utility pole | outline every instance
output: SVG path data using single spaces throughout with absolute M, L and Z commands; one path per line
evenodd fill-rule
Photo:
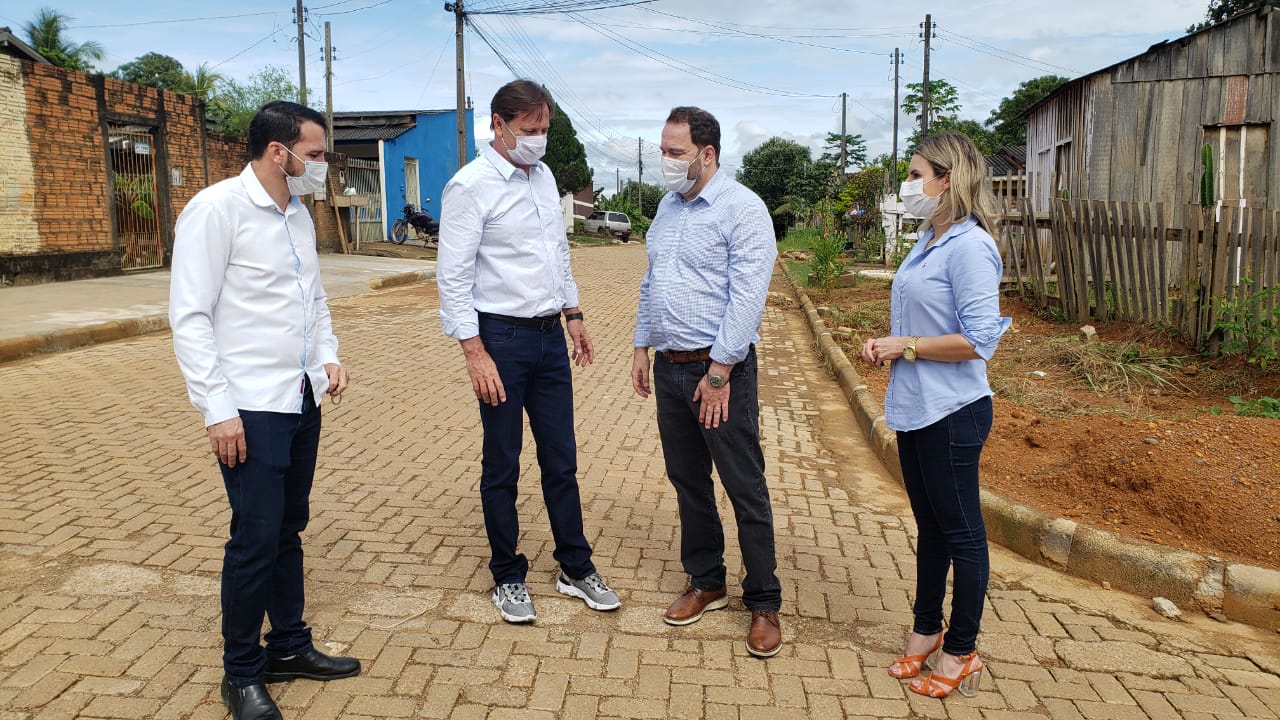
M 931 21 L 931 14 L 927 14 L 923 25 L 924 51 L 922 99 L 921 108 L 921 140 L 928 136 L 930 121 L 930 43 L 933 32 L 933 25 Z
M 638 138 L 637 165 L 637 211 L 642 214 L 643 206 L 643 162 L 642 158 L 643 148 L 643 142 L 642 138 Z
M 334 152 L 333 103 L 332 60 L 333 50 L 331 42 L 331 21 L 325 21 L 325 74 L 326 96 L 326 118 L 328 127 L 327 140 L 327 148 L 329 152 Z
M 843 183 L 846 177 L 847 159 L 847 93 L 842 93 L 841 134 L 840 152 L 839 177 L 840 182 Z
M 620 168 L 615 168 L 616 182 L 616 193 L 620 193 L 621 191 L 620 172 Z
M 897 163 L 898 159 L 899 115 L 899 83 L 900 77 L 899 70 L 901 62 L 900 50 L 895 47 L 894 56 L 894 88 L 893 131 L 892 149 L 889 188 L 891 192 L 898 184 L 898 172 Z
M 304 22 L 305 10 L 303 6 L 303 0 L 297 0 L 295 12 L 296 18 L 299 68 L 299 104 L 306 106 L 307 100 L 306 64 L 305 45 L 305 31 Z
M 466 108 L 464 54 L 464 25 L 465 17 L 462 0 L 443 4 L 445 11 L 455 13 L 456 78 L 456 119 L 458 151 L 458 169 L 466 165 Z

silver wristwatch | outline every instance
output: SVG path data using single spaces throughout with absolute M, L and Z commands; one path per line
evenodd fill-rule
M 708 373 L 707 378 L 711 387 L 719 389 L 728 384 L 728 378 L 713 374 Z

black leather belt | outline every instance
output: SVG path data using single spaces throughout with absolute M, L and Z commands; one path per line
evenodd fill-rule
M 657 355 L 673 363 L 680 364 L 685 364 L 710 360 L 710 347 L 690 351 L 673 350 L 657 351 Z
M 478 312 L 479 317 L 491 320 L 510 323 L 524 327 L 534 328 L 545 332 L 560 325 L 560 314 L 529 318 L 518 317 L 484 312 Z

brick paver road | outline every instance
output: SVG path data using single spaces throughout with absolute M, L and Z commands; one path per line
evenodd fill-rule
M 584 507 L 597 563 L 625 600 L 621 611 L 601 615 L 555 593 L 549 530 L 537 492 L 524 493 L 522 549 L 532 558 L 531 584 L 540 614 L 536 626 L 505 626 L 488 601 L 487 551 L 477 498 L 479 423 L 456 343 L 440 336 L 434 285 L 423 284 L 333 302 L 335 322 L 354 380 L 344 404 L 325 407 L 325 438 L 307 537 L 309 616 L 325 648 L 357 655 L 366 665 L 361 677 L 325 684 L 304 681 L 272 686 L 288 718 L 801 718 L 880 717 L 970 718 L 1275 718 L 1280 712 L 1280 644 L 1276 635 L 1201 618 L 1181 623 L 1156 617 L 1144 600 L 1094 588 L 997 551 L 981 648 L 991 670 L 977 699 L 919 699 L 883 670 L 900 644 L 909 618 L 913 528 L 900 491 L 871 458 L 833 381 L 821 371 L 797 312 L 771 301 L 762 344 L 762 421 L 776 514 L 786 645 L 779 656 L 764 662 L 747 656 L 742 643 L 747 617 L 739 602 L 685 629 L 665 626 L 659 614 L 686 582 L 678 564 L 675 501 L 663 473 L 652 402 L 637 399 L 629 388 L 630 331 L 644 251 L 635 246 L 578 249 L 573 257 L 599 359 L 575 375 Z M 228 510 L 195 413 L 188 405 L 166 335 L 157 335 L 0 366 L 4 399 L 0 439 L 0 718 L 221 718 L 217 586 Z M 526 488 L 534 490 L 532 452 L 525 453 Z M 730 577 L 740 571 L 731 537 Z

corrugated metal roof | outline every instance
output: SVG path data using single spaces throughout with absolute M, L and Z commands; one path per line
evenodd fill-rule
M 365 127 L 334 127 L 334 142 L 344 142 L 386 140 L 395 138 L 410 130 L 413 126 L 403 125 L 399 126 Z

